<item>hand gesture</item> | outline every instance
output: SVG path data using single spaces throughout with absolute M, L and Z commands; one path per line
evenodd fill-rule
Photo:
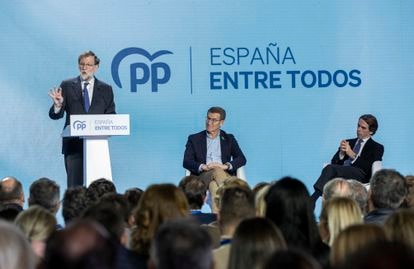
M 58 87 L 55 87 L 51 89 L 48 94 L 51 98 L 53 100 L 54 106 L 58 108 L 62 107 L 63 101 L 64 99 L 62 95 L 62 88 Z

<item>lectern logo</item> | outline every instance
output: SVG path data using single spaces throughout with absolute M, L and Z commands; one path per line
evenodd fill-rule
M 82 121 L 76 120 L 75 122 L 74 120 L 73 127 L 76 130 L 82 130 L 86 128 L 86 121 Z
M 122 85 L 119 74 L 119 67 L 122 60 L 131 55 L 140 55 L 144 57 L 149 60 L 149 63 L 137 62 L 130 64 L 130 92 L 137 92 L 138 88 L 138 85 L 143 85 L 149 82 L 151 83 L 151 92 L 158 92 L 158 87 L 162 84 L 166 84 L 169 80 L 171 75 L 171 71 L 169 65 L 164 62 L 154 62 L 155 59 L 163 55 L 168 54 L 173 54 L 171 51 L 163 50 L 158 51 L 151 55 L 150 53 L 145 50 L 141 48 L 133 47 L 129 47 L 131 48 L 126 48 L 118 52 L 113 59 L 111 67 L 111 71 L 113 79 L 116 85 L 120 88 L 122 88 Z

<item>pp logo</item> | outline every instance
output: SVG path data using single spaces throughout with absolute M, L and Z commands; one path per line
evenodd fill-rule
M 73 124 L 73 128 L 76 130 L 82 130 L 86 128 L 86 121 L 82 121 L 76 120 Z
M 149 65 L 145 63 L 141 62 L 132 63 L 130 66 L 130 78 L 131 92 L 137 92 L 138 85 L 143 85 L 150 81 L 151 81 L 151 88 L 152 92 L 158 92 L 158 87 L 160 84 L 164 84 L 168 82 L 170 78 L 171 74 L 170 67 L 166 63 L 162 62 L 152 62 L 157 58 L 163 55 L 168 54 L 172 54 L 172 52 L 165 50 L 157 51 L 152 55 L 144 49 L 133 47 L 129 47 L 131 48 L 126 48 L 118 52 L 113 59 L 111 67 L 111 71 L 113 79 L 116 85 L 120 88 L 122 88 L 122 86 L 119 75 L 119 68 L 121 61 L 125 58 L 130 55 L 141 55 L 145 57 L 150 61 Z

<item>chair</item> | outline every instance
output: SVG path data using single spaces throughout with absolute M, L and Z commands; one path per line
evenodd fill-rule
M 372 177 L 375 173 L 383 168 L 383 166 L 382 161 L 375 161 L 372 165 L 371 172 L 372 170 L 371 177 Z M 367 190 L 369 190 L 370 184 L 371 183 L 365 183 L 364 185 Z

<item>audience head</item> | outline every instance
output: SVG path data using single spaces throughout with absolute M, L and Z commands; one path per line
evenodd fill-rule
M 336 197 L 327 201 L 324 205 L 321 213 L 320 220 L 320 225 L 321 235 L 323 234 L 323 230 L 327 231 L 327 238 L 323 238 L 327 241 L 330 246 L 332 245 L 335 238 L 342 230 L 349 226 L 353 224 L 359 224 L 363 222 L 362 214 L 358 205 L 353 199 L 345 197 Z
M 124 195 L 116 193 L 108 193 L 104 195 L 100 199 L 99 203 L 105 203 L 110 205 L 117 211 L 118 211 L 121 216 L 121 220 L 123 220 L 127 226 L 129 218 L 128 203 Z
M 54 181 L 48 178 L 43 177 L 33 182 L 30 187 L 30 192 L 29 196 L 28 201 L 29 206 L 35 205 L 39 205 L 48 210 L 54 214 L 56 214 L 60 207 L 60 186 Z
M 414 261 L 413 250 L 406 245 L 399 242 L 380 242 L 376 243 L 370 244 L 364 247 L 359 251 L 354 253 L 347 258 L 342 266 L 339 266 L 338 269 L 401 269 L 414 268 Z
M 162 224 L 155 236 L 151 249 L 151 254 L 149 266 L 150 269 L 213 269 L 214 265 L 212 251 L 212 244 L 211 239 L 207 231 L 198 224 L 188 219 L 168 221 L 166 223 Z
M 12 203 L 17 204 L 22 207 L 23 207 L 25 201 L 24 196 L 23 188 L 21 182 L 15 178 L 10 176 L 3 178 L 0 182 L 0 205 L 3 205 Z
M 132 231 L 131 236 L 131 249 L 142 255 L 149 255 L 149 251 L 152 240 L 157 230 L 162 223 L 166 221 L 185 217 L 189 215 L 189 208 L 187 200 L 182 190 L 172 184 L 155 184 L 148 187 L 141 198 L 134 215 L 136 226 Z
M 19 229 L 14 225 L 8 222 L 0 220 L 0 268 L 5 269 L 34 269 L 36 265 L 36 261 L 35 256 L 30 245 L 28 241 Z
M 15 220 L 16 225 L 23 233 L 26 237 L 31 243 L 32 248 L 37 257 L 43 258 L 47 240 L 56 229 L 57 222 L 55 216 L 51 212 L 40 206 L 35 205 L 30 207 L 26 210 L 20 213 Z
M 282 269 L 320 269 L 322 268 L 318 262 L 311 256 L 307 253 L 295 248 L 289 248 L 291 249 L 277 251 L 272 254 L 265 264 L 264 269 L 275 269 L 273 268 Z
M 179 185 L 180 188 L 184 193 L 187 198 L 190 208 L 191 209 L 201 209 L 204 203 L 206 197 L 207 187 L 204 181 L 199 178 L 200 177 L 193 175 L 192 175 L 184 177 L 180 182 Z
M 270 185 L 270 183 L 269 182 L 265 182 L 264 181 L 257 183 L 252 189 L 252 190 L 255 195 L 256 196 L 259 191 L 266 187 Z
M 335 178 L 326 183 L 323 189 L 323 193 L 322 197 L 323 199 L 323 203 L 335 197 L 350 197 L 351 195 L 351 188 L 349 183 L 346 179 L 340 178 Z
M 127 202 L 128 206 L 128 216 L 129 214 L 128 221 L 128 227 L 130 228 L 135 224 L 135 220 L 133 216 L 133 213 L 134 209 L 138 206 L 140 199 L 144 191 L 142 189 L 138 188 L 130 188 L 125 191 L 124 196 Z
M 267 204 L 266 217 L 273 221 L 282 232 L 288 245 L 291 246 L 307 249 L 312 249 L 315 245 L 320 243 L 320 239 L 312 208 L 311 201 L 306 186 L 296 178 L 285 177 L 273 183 L 268 192 L 265 199 Z
M 89 207 L 84 211 L 82 215 L 82 219 L 90 220 L 98 223 L 104 227 L 114 241 L 122 244 L 127 245 L 128 241 L 125 232 L 126 224 L 123 218 L 121 211 L 114 207 L 113 203 L 101 201 Z
M 410 175 L 405 177 L 408 191 L 405 199 L 402 206 L 406 208 L 414 208 L 414 176 L 412 175 Z
M 87 208 L 88 204 L 88 200 L 86 194 L 87 189 L 83 186 L 78 186 L 74 187 L 70 187 L 65 191 L 62 203 L 62 214 L 65 224 L 67 224 L 71 221 L 80 217 L 83 211 Z
M 269 184 L 262 187 L 262 188 L 255 193 L 255 201 L 256 215 L 258 216 L 265 217 L 266 213 L 266 203 L 265 198 L 268 191 L 271 185 Z
M 229 187 L 236 186 L 240 186 L 245 187 L 250 189 L 250 188 L 247 182 L 241 179 L 234 176 L 231 176 L 227 178 L 223 183 L 217 190 L 216 195 L 214 198 L 214 203 L 216 204 L 217 208 L 220 208 L 220 203 L 221 197 L 225 189 Z
M 222 194 L 220 201 L 220 205 L 218 217 L 220 227 L 223 235 L 227 235 L 232 236 L 236 227 L 243 219 L 250 218 L 255 216 L 254 194 L 248 187 L 234 186 L 225 188 Z
M 22 185 L 20 181 L 13 177 L 4 177 L 0 182 L 0 219 L 12 222 L 23 209 L 24 203 L 25 202 L 23 190 Z
M 44 261 L 44 269 L 53 269 L 57 268 L 64 269 L 115 269 L 116 248 L 105 229 L 97 223 L 87 220 L 77 220 L 72 222 L 64 229 L 56 231 L 51 237 L 47 243 Z
M 351 198 L 352 198 L 356 201 L 360 208 L 363 215 L 365 215 L 367 211 L 368 199 L 368 192 L 366 187 L 360 182 L 356 180 L 352 179 L 348 180 L 351 190 Z
M 259 268 L 264 260 L 268 258 L 273 252 L 288 248 L 282 234 L 278 228 L 270 220 L 260 217 L 259 217 L 242 220 L 237 227 L 232 240 L 229 261 L 229 269 L 250 269 Z
M 387 235 L 390 240 L 394 241 L 398 241 L 404 243 L 410 247 L 414 250 L 414 211 L 411 209 L 403 209 L 395 212 L 385 221 L 384 228 Z
M 370 181 L 369 198 L 370 203 L 372 208 L 379 209 L 396 209 L 400 207 L 405 198 L 407 194 L 407 186 L 404 177 L 398 172 L 394 170 L 388 169 L 382 169 L 374 174 Z
M 331 249 L 330 256 L 330 260 L 331 266 L 335 267 L 341 264 L 346 261 L 347 257 L 353 253 L 358 252 L 366 246 L 372 243 L 379 243 L 387 241 L 386 235 L 384 230 L 381 226 L 374 224 L 356 224 L 346 228 L 338 234 L 333 243 Z
M 104 178 L 101 178 L 94 181 L 88 186 L 87 191 L 87 196 L 91 203 L 97 202 L 104 194 L 109 193 L 116 193 L 116 188 L 113 182 Z

